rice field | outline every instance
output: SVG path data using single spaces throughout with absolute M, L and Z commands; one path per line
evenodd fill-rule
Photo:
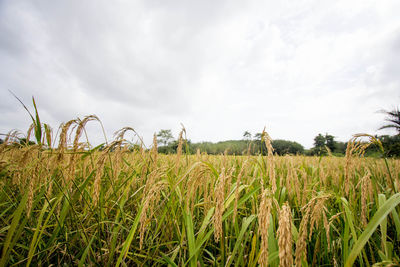
M 150 150 L 141 146 L 131 149 L 124 138 L 125 133 L 133 129 L 125 128 L 118 132 L 114 141 L 103 147 L 90 148 L 87 140 L 81 143 L 85 135 L 84 126 L 91 119 L 75 120 L 63 124 L 57 137 L 58 146 L 51 144 L 51 132 L 46 130 L 39 134 L 39 144 L 27 146 L 12 145 L 12 134 L 0 148 L 0 266 L 139 266 L 373 266 L 400 265 L 400 220 L 399 215 L 400 191 L 400 160 L 362 157 L 367 144 L 379 142 L 370 136 L 368 143 L 360 142 L 359 136 L 348 142 L 346 157 L 275 156 L 268 134 L 264 131 L 263 139 L 268 149 L 267 156 L 229 155 L 212 156 L 199 152 L 195 155 L 185 154 L 185 141 L 181 132 L 177 153 L 172 155 L 158 154 L 156 139 Z M 38 133 L 33 124 L 32 132 Z

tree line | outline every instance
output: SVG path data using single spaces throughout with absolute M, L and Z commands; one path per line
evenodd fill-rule
M 248 131 L 244 131 L 242 140 L 232 140 L 217 142 L 218 143 L 206 142 L 193 143 L 187 139 L 185 143 L 186 152 L 192 154 L 198 151 L 210 154 L 221 154 L 225 153 L 238 155 L 247 154 L 255 155 L 266 154 L 266 150 L 265 143 L 261 140 L 262 136 L 260 132 L 253 135 Z M 279 139 L 272 140 L 272 145 L 276 154 L 281 155 L 290 154 L 295 155 L 297 154 L 315 156 L 322 156 L 330 154 L 336 156 L 344 156 L 347 148 L 347 142 L 336 141 L 335 136 L 327 133 L 323 134 L 319 133 L 314 139 L 314 143 L 312 149 L 305 149 L 302 145 L 297 142 Z M 400 157 L 400 110 L 397 108 L 391 111 L 381 110 L 386 116 L 386 124 L 377 130 L 388 129 L 396 129 L 397 135 L 377 135 L 375 136 L 382 144 L 385 151 L 385 156 L 390 157 Z M 170 154 L 175 153 L 178 146 L 178 140 L 174 139 L 171 130 L 162 129 L 157 133 L 157 140 L 160 145 L 158 149 L 160 153 Z M 379 148 L 374 145 L 370 145 L 366 150 L 365 156 L 380 156 Z

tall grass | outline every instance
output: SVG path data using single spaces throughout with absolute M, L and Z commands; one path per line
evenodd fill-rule
M 12 145 L 12 138 L 0 146 L 0 226 L 1 266 L 33 265 L 124 266 L 210 266 L 263 266 L 354 265 L 364 266 L 400 264 L 400 226 L 399 211 L 400 161 L 393 159 L 374 159 L 362 157 L 365 146 L 356 139 L 350 141 L 346 158 L 327 157 L 275 156 L 267 133 L 262 134 L 268 149 L 268 156 L 210 156 L 206 154 L 185 155 L 184 129 L 180 135 L 177 155 L 158 155 L 154 139 L 153 149 L 139 148 L 131 151 L 123 136 L 130 128 L 123 128 L 116 136 L 116 140 L 103 147 L 91 148 L 87 141 L 81 142 L 86 123 L 99 118 L 90 116 L 80 120 L 72 120 L 62 125 L 57 148 L 50 142 L 29 146 Z M 39 133 L 40 120 L 34 118 L 38 141 L 54 139 L 48 130 Z

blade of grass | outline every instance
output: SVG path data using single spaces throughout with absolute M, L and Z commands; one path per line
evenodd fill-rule
M 117 267 L 121 264 L 122 260 L 126 258 L 129 248 L 133 240 L 139 221 L 140 217 L 143 207 L 143 205 L 141 205 L 131 227 L 130 231 L 125 241 L 119 256 L 116 265 Z
M 40 213 L 36 227 L 32 240 L 30 246 L 28 254 L 28 261 L 26 266 L 28 267 L 29 266 L 31 262 L 37 246 L 37 242 L 36 242 L 38 238 L 40 230 L 41 230 L 41 226 L 43 218 L 48 206 L 48 204 L 49 203 L 45 202 Z
M 188 241 L 189 253 L 190 260 L 189 262 L 190 266 L 195 267 L 197 266 L 197 257 L 195 239 L 194 234 L 193 223 L 191 214 L 185 211 L 183 211 L 183 214 L 186 227 L 187 243 Z
M 80 267 L 84 266 L 85 260 L 90 249 L 91 245 L 94 240 L 96 236 L 95 234 L 94 234 L 89 242 L 89 243 L 84 251 L 78 264 L 78 267 Z
M 239 248 L 243 244 L 242 241 L 245 234 L 248 228 L 252 223 L 256 217 L 255 215 L 250 215 L 250 216 L 244 219 L 243 221 L 241 230 L 236 240 L 234 248 L 230 256 L 228 261 L 225 266 L 230 266 L 235 258 L 237 252 Z M 243 248 L 243 246 L 242 246 L 242 250 Z
M 400 201 L 400 192 L 391 197 L 379 208 L 370 221 L 363 232 L 359 237 L 357 241 L 354 245 L 349 255 L 345 264 L 346 267 L 349 267 L 353 265 L 356 258 L 359 254 L 380 223 L 386 218 L 389 213 L 399 205 Z
M 380 224 L 381 236 L 381 242 L 385 257 L 386 258 L 382 258 L 382 260 L 387 260 L 388 258 L 388 250 L 386 241 L 387 239 L 387 217 L 385 217 Z M 378 197 L 378 208 L 379 208 L 385 203 L 386 199 L 385 195 L 383 194 L 379 194 Z
M 5 240 L 4 243 L 2 251 L 2 258 L 0 262 L 1 267 L 6 265 L 8 258 L 7 256 L 12 248 L 10 245 L 11 244 L 11 240 L 18 225 L 22 215 L 22 213 L 26 206 L 26 204 L 28 197 L 28 191 L 22 198 L 18 207 L 12 215 L 12 221 Z

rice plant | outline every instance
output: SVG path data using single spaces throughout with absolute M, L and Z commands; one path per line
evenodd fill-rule
M 400 189 L 400 160 L 366 158 L 362 155 L 368 144 L 379 142 L 369 135 L 369 143 L 360 142 L 361 135 L 350 140 L 345 158 L 332 157 L 276 156 L 267 133 L 263 131 L 263 139 L 268 149 L 268 156 L 228 155 L 213 156 L 198 152 L 195 156 L 185 153 L 185 129 L 181 131 L 177 153 L 173 155 L 158 154 L 156 137 L 151 148 L 146 150 L 142 142 L 133 148 L 123 135 L 133 128 L 124 128 L 117 132 L 114 141 L 93 148 L 85 137 L 85 124 L 101 122 L 95 115 L 61 124 L 58 135 L 53 136 L 49 126 L 41 123 L 38 116 L 32 116 L 33 124 L 27 135 L 28 141 L 32 128 L 35 133 L 36 145 L 16 145 L 17 133 L 10 133 L 0 148 L 0 241 L 1 255 L 0 266 L 40 266 L 45 265 L 112 266 L 318 266 L 362 266 L 400 264 L 400 221 L 399 217 Z

